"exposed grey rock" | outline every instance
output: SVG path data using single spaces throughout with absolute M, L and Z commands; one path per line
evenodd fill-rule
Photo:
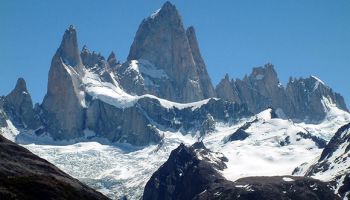
M 43 112 L 42 117 L 48 131 L 54 139 L 70 139 L 82 136 L 84 127 L 85 107 L 84 109 L 85 99 L 83 89 L 81 86 L 81 80 L 83 65 L 79 53 L 75 27 L 71 26 L 65 32 L 60 46 L 52 59 L 51 65 L 48 78 L 48 88 L 42 104 Z
M 67 30 L 65 31 L 61 44 L 59 48 L 56 52 L 56 55 L 61 58 L 64 63 L 65 64 L 73 67 L 77 67 L 77 68 L 82 66 L 82 63 L 78 46 L 77 36 L 75 27 L 71 24 Z
M 240 127 L 233 133 L 231 134 L 225 142 L 240 140 L 243 140 L 250 136 L 246 131 L 252 124 L 259 121 L 257 118 L 252 121 L 249 121 L 245 123 Z M 272 110 L 271 111 L 272 113 Z
M 326 147 L 327 142 L 323 138 L 316 136 L 313 135 L 308 132 L 306 133 L 302 132 L 298 132 L 297 135 L 298 135 L 302 138 L 306 139 L 310 139 L 316 143 L 317 147 L 322 149 Z
M 166 108 L 162 106 L 160 102 L 156 99 L 145 97 L 138 100 L 134 106 L 126 108 L 118 108 L 98 100 L 92 100 L 87 109 L 87 116 L 86 127 L 95 132 L 99 136 L 104 137 L 114 142 L 126 142 L 137 145 L 145 145 L 151 142 L 158 142 L 162 139 L 157 130 L 171 130 L 183 132 L 183 134 L 195 134 L 198 130 L 203 135 L 208 132 L 215 130 L 215 121 L 227 122 L 237 120 L 238 118 L 251 115 L 246 108 L 235 103 L 212 99 L 206 104 L 194 110 L 190 107 L 181 109 L 175 108 Z
M 347 110 L 343 97 L 337 93 L 334 93 L 328 86 L 324 85 L 321 81 L 314 77 L 303 79 L 291 79 L 285 89 L 279 82 L 276 72 L 271 64 L 268 64 L 262 67 L 253 68 L 252 72 L 249 76 L 245 76 L 242 80 L 238 79 L 230 81 L 228 75 L 220 82 L 216 88 L 217 97 L 232 101 L 246 104 L 251 112 L 257 113 L 270 107 L 283 112 L 287 117 L 298 120 L 305 120 L 317 122 L 325 117 L 326 111 L 323 102 L 323 96 L 331 102 L 336 104 L 340 109 Z
M 292 109 L 289 113 L 287 109 L 285 113 L 292 118 L 304 119 L 316 121 L 321 120 L 325 117 L 326 111 L 327 111 L 323 104 L 322 99 L 327 98 L 330 102 L 335 104 L 339 108 L 343 110 L 347 111 L 347 107 L 343 98 L 340 94 L 336 93 L 317 78 L 312 76 L 308 78 L 290 79 L 289 83 L 287 84 L 286 91 L 287 96 L 291 99 L 292 105 Z
M 115 68 L 120 65 L 120 61 L 118 61 L 116 56 L 114 52 L 112 51 L 108 57 L 107 60 L 108 63 L 111 68 Z
M 238 128 L 240 129 L 237 129 L 234 133 L 229 136 L 229 141 L 244 140 L 248 137 L 249 137 L 249 135 L 244 129 Z
M 25 80 L 23 78 L 19 78 L 14 89 L 4 98 L 3 108 L 7 115 L 15 126 L 19 128 L 25 128 L 34 129 L 40 127 L 40 121 L 34 111 L 31 97 L 27 89 Z
M 151 122 L 147 117 L 148 116 L 141 111 L 137 106 L 123 109 L 117 108 L 113 106 L 103 102 L 99 100 L 92 100 L 88 109 L 87 110 L 87 128 L 92 130 L 100 136 L 108 139 L 113 142 L 127 142 L 131 144 L 138 145 L 146 145 L 152 142 L 159 142 L 161 138 L 159 134 L 157 129 L 153 126 Z
M 6 114 L 3 110 L 1 106 L 0 107 L 0 127 L 7 127 L 8 125 L 6 120 L 8 119 L 7 115 Z
M 96 200 L 105 200 L 109 199 L 100 193 L 92 189 L 73 178 L 45 160 L 35 155 L 25 148 L 6 139 L 0 134 L 0 153 L 1 157 L 0 162 L 0 199 L 25 199 L 29 200 L 46 199 L 56 199 L 69 200 L 73 199 Z
M 200 132 L 201 136 L 203 136 L 207 134 L 208 133 L 215 131 L 215 125 L 216 123 L 213 117 L 209 114 L 207 114 L 207 118 L 203 121 L 201 125 Z
M 184 109 L 173 108 L 169 109 L 162 107 L 159 101 L 155 99 L 147 98 L 148 97 L 138 100 L 138 105 L 144 112 L 151 121 L 160 129 L 171 129 L 183 132 L 185 134 L 191 133 L 192 135 L 198 131 L 203 134 L 215 130 L 215 122 L 233 122 L 243 117 L 251 116 L 251 113 L 247 110 L 246 106 L 231 102 L 218 99 L 211 99 L 205 104 L 195 109 L 191 107 L 183 108 Z
M 225 79 L 222 79 L 216 87 L 216 92 L 217 96 L 223 99 L 233 101 L 239 103 L 241 103 L 241 100 L 239 96 L 238 91 L 236 88 L 233 87 L 236 85 L 232 84 L 228 74 L 226 74 L 224 78 Z M 233 80 L 232 81 L 233 83 Z
M 197 73 L 199 77 L 200 84 L 204 98 L 214 97 L 215 95 L 215 91 L 208 73 L 206 67 L 205 63 L 201 55 L 194 27 L 190 26 L 191 27 L 187 28 L 186 33 L 190 46 L 193 58 L 196 65 Z
M 129 53 L 128 58 L 128 63 L 123 67 L 119 73 L 122 79 L 129 79 L 121 82 L 123 87 L 130 93 L 142 94 L 149 93 L 170 100 L 180 102 L 191 102 L 214 96 L 214 91 L 203 60 L 200 54 L 195 34 L 194 29 L 190 28 L 186 31 L 183 25 L 181 17 L 175 7 L 170 2 L 166 2 L 158 12 L 147 18 L 140 25 Z M 131 81 L 138 79 L 139 74 L 127 74 L 128 66 L 132 60 L 136 60 L 148 63 L 157 70 L 164 71 L 166 76 L 162 77 L 153 77 L 146 73 L 141 73 L 141 79 L 146 79 L 146 81 L 141 81 L 134 83 L 133 87 L 128 87 Z
M 91 71 L 99 75 L 99 76 L 104 82 L 108 82 L 114 84 L 113 78 L 112 77 L 110 73 L 113 71 L 109 64 L 101 54 L 94 51 L 91 53 L 86 46 L 84 46 L 80 55 L 81 55 L 82 62 L 85 67 L 86 68 Z

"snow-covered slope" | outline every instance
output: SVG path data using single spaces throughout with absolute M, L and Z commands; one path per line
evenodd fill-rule
M 84 76 L 82 80 L 84 85 L 85 91 L 94 98 L 102 100 L 104 102 L 114 106 L 118 108 L 126 108 L 134 106 L 136 102 L 140 99 L 147 97 L 149 98 L 158 100 L 164 108 L 172 108 L 174 107 L 180 109 L 191 107 L 194 109 L 198 108 L 209 101 L 209 99 L 202 100 L 197 102 L 189 103 L 180 103 L 174 102 L 159 98 L 153 95 L 148 94 L 144 95 L 131 95 L 125 92 L 119 85 L 113 73 L 109 73 L 113 79 L 112 78 L 112 83 L 103 81 L 98 74 L 86 68 Z
M 266 176 L 291 174 L 295 166 L 313 158 L 321 153 L 322 149 L 319 148 L 317 143 L 311 138 L 305 138 L 303 133 L 308 133 L 302 126 L 296 125 L 290 121 L 277 118 L 271 118 L 269 109 L 248 120 L 252 123 L 244 130 L 249 136 L 243 140 L 227 141 L 229 136 L 241 127 L 247 125 L 229 126 L 231 127 L 224 126 L 220 127 L 218 133 L 213 133 L 204 139 L 204 143 L 212 150 L 222 152 L 229 160 L 228 167 L 223 173 L 226 178 L 233 181 L 246 176 Z M 317 134 L 310 133 L 312 136 Z
M 319 179 L 325 181 L 334 181 L 335 189 L 335 193 L 343 197 L 350 197 L 350 188 L 349 184 L 350 172 L 350 156 L 349 152 L 350 148 L 350 122 L 340 128 L 335 134 L 319 156 L 315 160 L 308 163 L 305 163 L 295 169 L 294 175 L 304 175 Z
M 294 168 L 305 162 L 315 159 L 322 151 L 311 137 L 307 138 L 297 133 L 308 133 L 314 136 L 323 136 L 317 132 L 322 127 L 324 132 L 334 133 L 339 127 L 326 125 L 332 123 L 333 118 L 327 119 L 319 124 L 296 124 L 291 121 L 277 118 L 271 118 L 271 110 L 269 109 L 260 114 L 233 124 L 218 123 L 215 131 L 202 138 L 198 135 L 183 135 L 179 132 L 164 131 L 164 140 L 158 145 L 151 145 L 143 148 L 139 148 L 124 144 L 112 144 L 104 140 L 95 137 L 95 141 L 87 140 L 73 144 L 55 143 L 51 141 L 52 145 L 39 145 L 41 138 L 27 138 L 24 146 L 36 154 L 50 161 L 66 172 L 114 199 L 125 195 L 131 199 L 138 199 L 142 194 L 144 186 L 150 177 L 167 159 L 171 151 L 177 147 L 181 142 L 187 145 L 193 144 L 201 138 L 206 146 L 211 150 L 223 153 L 230 160 L 226 163 L 228 168 L 223 171 L 223 175 L 230 180 L 235 180 L 241 177 L 250 176 L 290 175 Z M 228 141 L 228 137 L 248 122 L 252 122 L 245 131 L 250 135 L 242 141 Z M 342 113 L 341 117 L 336 118 L 337 123 L 349 122 L 348 113 Z M 22 144 L 26 138 L 22 137 Z

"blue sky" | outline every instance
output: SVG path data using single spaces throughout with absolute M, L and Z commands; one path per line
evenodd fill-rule
M 261 1 L 241 0 L 237 1 L 229 0 L 216 1 L 206 0 L 198 1 L 178 0 L 170 2 L 176 5 L 182 16 L 185 26 L 194 25 L 201 50 L 212 80 L 215 86 L 227 72 L 232 78 L 240 78 L 251 72 L 252 67 L 260 66 L 268 62 L 273 63 L 281 81 L 285 85 L 289 77 L 307 77 L 312 74 L 320 77 L 325 83 L 344 96 L 349 106 L 350 98 L 350 1 L 346 0 L 329 1 L 323 0 L 271 0 Z M 49 70 L 51 59 L 59 45 L 64 31 L 70 24 L 74 24 L 78 31 L 79 48 L 86 44 L 90 50 L 101 52 L 106 58 L 112 50 L 116 52 L 118 59 L 125 61 L 134 36 L 141 21 L 162 5 L 165 1 L 158 0 L 146 1 L 127 0 L 119 1 L 101 1 L 93 0 L 83 1 L 1 0 L 0 5 L 0 95 L 5 95 L 11 91 L 18 77 L 24 77 L 34 102 L 41 102 L 47 87 L 47 75 Z

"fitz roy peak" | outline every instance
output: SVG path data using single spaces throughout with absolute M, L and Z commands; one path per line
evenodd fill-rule
M 80 138 L 91 132 L 94 136 L 106 138 L 113 142 L 126 142 L 136 145 L 146 145 L 153 142 L 158 143 L 162 137 L 158 132 L 169 128 L 185 133 L 195 133 L 199 131 L 201 135 L 214 131 L 216 121 L 225 122 L 233 121 L 243 117 L 258 113 L 270 107 L 274 108 L 280 117 L 290 118 L 300 120 L 320 121 L 326 116 L 327 110 L 325 106 L 330 103 L 343 110 L 347 111 L 343 97 L 334 92 L 316 77 L 296 80 L 292 79 L 285 88 L 280 84 L 276 72 L 271 64 L 260 67 L 254 68 L 252 74 L 241 79 L 230 80 L 227 74 L 214 91 L 204 61 L 201 56 L 194 28 L 190 26 L 186 31 L 183 25 L 182 20 L 174 5 L 168 2 L 157 11 L 142 21 L 129 52 L 128 60 L 124 63 L 118 61 L 114 52 L 109 55 L 107 60 L 100 54 L 90 50 L 85 46 L 79 51 L 76 29 L 71 24 L 65 32 L 60 45 L 52 59 L 51 66 L 49 71 L 47 92 L 42 104 L 33 110 L 31 101 L 27 100 L 28 110 L 26 115 L 21 115 L 24 123 L 33 129 L 40 127 L 39 133 L 47 133 L 56 140 Z M 177 102 L 202 101 L 186 104 L 176 103 L 168 100 L 173 100 Z M 19 120 L 18 109 L 12 116 Z M 6 99 L 12 99 L 13 95 L 9 95 Z M 216 96 L 220 98 L 202 99 Z M 15 100 L 7 100 L 16 104 Z M 8 108 L 4 106 L 9 114 Z
M 124 76 L 116 73 L 126 64 L 120 65 L 113 52 L 107 60 L 97 52 L 90 52 L 85 45 L 79 54 L 77 39 L 75 27 L 71 26 L 65 31 L 61 44 L 53 58 L 49 73 L 49 80 L 47 93 L 41 106 L 41 117 L 44 127 L 41 133 L 45 132 L 55 139 L 60 140 L 66 140 L 85 137 L 86 133 L 94 132 L 93 136 L 106 138 L 112 142 L 125 142 L 135 145 L 146 145 L 150 143 L 157 143 L 162 139 L 159 130 L 173 129 L 185 133 L 194 133 L 198 131 L 203 135 L 215 129 L 214 120 L 226 122 L 250 115 L 245 106 L 234 102 L 228 102 L 218 99 L 209 99 L 189 104 L 182 104 L 168 101 L 149 94 L 140 96 L 127 94 L 123 89 L 121 85 Z M 200 64 L 201 68 L 200 73 L 206 72 L 202 59 L 196 53 L 196 59 Z M 193 29 L 190 29 L 191 41 L 194 42 Z M 192 90 L 198 91 L 198 88 Z
M 139 95 L 148 93 L 169 100 L 179 102 L 192 102 L 215 96 L 215 92 L 199 50 L 194 28 L 190 27 L 185 30 L 181 17 L 174 5 L 168 2 L 166 2 L 161 9 L 152 14 L 151 16 L 143 20 L 137 32 L 128 56 L 126 66 L 120 70 L 122 78 L 122 86 L 129 92 L 134 93 Z M 132 77 L 127 74 L 133 73 Z M 134 70 L 139 71 L 135 73 Z

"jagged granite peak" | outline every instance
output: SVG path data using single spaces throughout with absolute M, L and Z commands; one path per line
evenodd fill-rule
M 234 88 L 235 86 L 236 85 L 232 84 L 228 74 L 226 72 L 224 79 L 222 79 L 219 83 L 216 88 L 216 92 L 217 96 L 223 99 L 233 101 L 239 103 L 241 103 L 241 100 L 238 94 L 238 92 L 236 88 Z
M 161 9 L 142 21 L 137 32 L 128 56 L 128 64 L 134 60 L 145 61 L 153 66 L 157 70 L 163 70 L 167 77 L 162 79 L 158 78 L 156 79 L 147 77 L 154 83 L 150 86 L 157 85 L 151 89 L 146 83 L 140 82 L 142 88 L 132 92 L 132 88 L 138 88 L 141 86 L 136 86 L 129 89 L 131 93 L 143 94 L 150 93 L 169 100 L 181 102 L 191 102 L 214 96 L 214 91 L 210 79 L 205 68 L 205 65 L 199 51 L 197 41 L 193 29 L 190 28 L 187 35 L 180 15 L 175 6 L 168 2 L 166 2 Z M 130 85 L 130 80 L 121 85 L 128 89 L 126 85 Z M 129 69 L 127 67 L 124 71 Z M 132 80 L 134 78 L 128 78 Z
M 66 30 L 63 36 L 60 46 L 57 51 L 56 54 L 61 57 L 65 64 L 74 67 L 81 66 L 82 64 L 80 56 L 80 54 L 78 46 L 77 33 L 75 27 L 71 24 Z
M 23 80 L 25 79 L 21 77 L 17 79 L 16 85 L 14 89 L 10 94 L 17 91 L 18 92 L 24 92 L 28 93 L 28 92 L 25 80 Z
M 25 80 L 23 78 L 19 78 L 17 81 L 15 88 L 5 97 L 5 101 L 3 106 L 4 110 L 16 126 L 20 128 L 27 128 L 34 129 L 38 127 L 39 125 L 39 121 L 35 114 L 31 97 L 27 89 Z
M 110 73 L 112 70 L 111 66 L 109 64 L 101 54 L 102 53 L 97 53 L 94 51 L 90 52 L 86 45 L 82 48 L 81 55 L 82 62 L 86 69 L 87 69 L 100 75 L 100 77 L 103 81 L 108 82 L 114 84 L 114 81 Z
M 269 63 L 261 67 L 257 67 L 253 68 L 252 72 L 249 76 L 245 76 L 242 80 L 238 79 L 229 81 L 228 77 L 223 79 L 216 88 L 217 96 L 224 99 L 247 104 L 249 109 L 254 113 L 257 113 L 273 105 L 273 107 L 280 108 L 283 104 L 287 104 L 283 89 L 279 82 L 276 71 L 274 69 L 273 65 Z
M 205 63 L 201 55 L 200 50 L 197 39 L 194 27 L 190 26 L 186 31 L 187 38 L 188 38 L 193 58 L 197 67 L 197 71 L 204 98 L 207 98 L 215 96 L 215 91 L 208 73 L 207 70 Z
M 110 67 L 115 68 L 118 64 L 119 66 L 119 61 L 118 61 L 116 56 L 113 50 L 108 57 L 107 60 L 107 61 L 110 66 Z
M 96 53 L 95 51 L 90 52 L 86 45 L 84 45 L 82 50 L 80 54 L 81 59 L 83 64 L 86 68 L 92 68 L 96 66 L 94 65 L 99 65 L 102 67 L 104 67 L 106 64 L 105 59 L 100 53 Z M 102 65 L 104 66 L 101 66 Z
M 307 119 L 316 121 L 321 120 L 325 117 L 327 110 L 325 103 L 335 104 L 339 108 L 345 111 L 348 111 L 343 97 L 339 94 L 335 92 L 322 81 L 318 78 L 314 76 L 311 76 L 308 78 L 290 79 L 287 85 L 286 90 L 286 94 L 291 100 L 292 106 L 293 104 L 293 109 L 291 113 L 289 113 L 290 117 L 295 118 L 300 118 L 302 116 Z
M 84 128 L 85 104 L 85 94 L 83 91 L 81 78 L 83 67 L 78 48 L 76 33 L 75 27 L 70 26 L 65 32 L 60 46 L 52 59 L 48 77 L 48 85 L 47 92 L 42 103 L 43 113 L 47 130 L 54 139 L 68 139 L 75 138 L 82 135 L 82 132 Z
M 216 91 L 218 97 L 223 99 L 247 104 L 250 111 L 254 113 L 257 113 L 269 107 L 276 109 L 282 116 L 298 120 L 306 120 L 316 122 L 322 120 L 325 116 L 327 111 L 325 107 L 325 101 L 329 101 L 329 103 L 334 104 L 341 109 L 347 111 L 346 105 L 343 97 L 337 93 L 334 92 L 319 79 L 314 76 L 307 78 L 294 79 L 292 77 L 285 88 L 279 80 L 276 72 L 272 64 L 266 64 L 265 66 L 253 68 L 252 72 L 249 76 L 245 76 L 242 80 L 238 79 L 230 81 L 227 75 L 217 86 Z

